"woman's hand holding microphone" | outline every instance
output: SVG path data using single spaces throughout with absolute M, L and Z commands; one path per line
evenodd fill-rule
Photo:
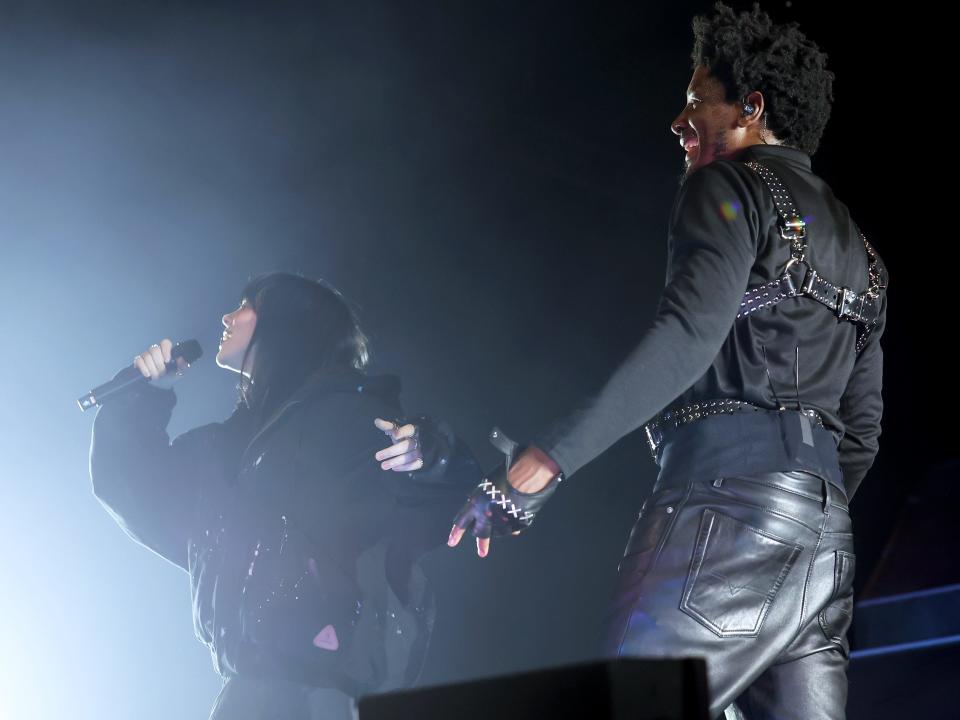
M 173 344 L 170 339 L 164 338 L 159 344 L 155 344 L 139 355 L 134 358 L 134 365 L 154 386 L 166 389 L 171 388 L 179 378 L 188 365 L 182 357 L 177 359 L 175 369 L 171 365 Z

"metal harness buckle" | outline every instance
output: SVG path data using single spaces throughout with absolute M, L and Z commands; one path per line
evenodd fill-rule
M 801 240 L 806 237 L 805 224 L 804 220 L 798 216 L 794 216 L 786 219 L 781 218 L 780 224 L 780 234 L 784 239 L 792 241 Z
M 754 287 L 747 287 L 736 319 L 749 315 L 756 309 L 772 307 L 788 297 L 807 296 L 830 308 L 840 318 L 858 324 L 856 350 L 859 354 L 873 325 L 877 322 L 880 310 L 880 297 L 886 286 L 886 272 L 876 252 L 860 231 L 867 255 L 869 287 L 860 294 L 846 287 L 838 287 L 821 276 L 806 259 L 806 225 L 788 191 L 779 180 L 774 172 L 761 163 L 751 160 L 745 164 L 759 175 L 771 193 L 778 212 L 778 227 L 781 237 L 790 243 L 791 257 L 777 281 Z
M 857 294 L 847 287 L 841 287 L 838 292 L 837 307 L 837 314 L 839 318 L 845 318 L 852 315 L 848 307 L 849 300 L 855 298 Z

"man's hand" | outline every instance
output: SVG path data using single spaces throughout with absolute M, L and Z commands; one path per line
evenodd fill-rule
M 485 557 L 489 552 L 491 535 L 518 534 L 532 521 L 532 517 L 521 524 L 522 513 L 515 512 L 516 505 L 497 492 L 486 480 L 470 497 L 458 515 L 448 538 L 448 546 L 453 547 L 458 545 L 467 529 L 471 529 L 476 538 L 477 552 L 480 557 Z M 555 488 L 555 483 L 551 486 L 552 481 L 561 474 L 559 466 L 539 448 L 532 446 L 524 450 L 511 465 L 507 474 L 507 483 L 520 494 L 513 498 L 522 502 L 525 498 L 535 504 L 535 513 Z M 534 496 L 544 492 L 543 499 Z
M 422 469 L 424 465 L 424 460 L 420 443 L 418 426 L 409 423 L 403 425 L 376 417 L 374 424 L 392 440 L 392 445 L 377 452 L 374 457 L 379 461 L 383 470 L 392 470 L 396 472 L 408 472 Z
M 530 446 L 521 453 L 510 468 L 508 474 L 508 480 L 513 488 L 527 494 L 537 493 L 546 488 L 553 478 L 560 474 L 560 468 L 546 453 L 534 446 Z

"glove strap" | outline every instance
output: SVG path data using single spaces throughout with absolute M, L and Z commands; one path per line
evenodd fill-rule
M 488 479 L 484 479 L 480 487 L 489 498 L 491 503 L 496 505 L 513 520 L 527 526 L 531 524 L 544 501 L 556 490 L 556 485 L 564 479 L 563 472 L 558 473 L 542 490 L 535 493 L 525 493 L 517 490 L 510 485 L 507 475 L 515 459 L 524 448 L 504 434 L 498 427 L 493 427 L 489 436 L 491 443 L 506 456 L 503 474 L 502 487 Z

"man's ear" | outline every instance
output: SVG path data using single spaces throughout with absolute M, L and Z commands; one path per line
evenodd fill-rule
M 741 114 L 738 120 L 739 127 L 747 127 L 751 125 L 759 123 L 765 110 L 765 103 L 763 95 L 760 91 L 753 91 L 742 98 Z

